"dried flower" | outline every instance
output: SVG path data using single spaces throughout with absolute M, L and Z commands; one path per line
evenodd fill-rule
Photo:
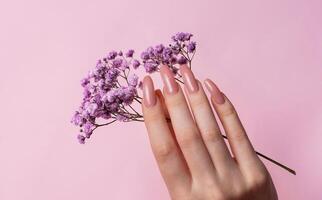
M 190 40 L 193 34 L 181 32 L 172 37 L 173 41 L 170 45 L 159 44 L 148 48 L 140 54 L 141 61 L 134 58 L 134 51 L 132 48 L 123 54 L 123 51 L 110 51 L 106 57 L 97 61 L 95 67 L 80 81 L 83 88 L 83 99 L 79 108 L 75 113 L 72 119 L 72 123 L 79 127 L 81 133 L 77 136 L 79 143 L 84 144 L 86 139 L 90 138 L 96 128 L 107 125 L 116 121 L 124 122 L 137 121 L 143 121 L 143 117 L 141 113 L 135 110 L 132 104 L 141 103 L 142 98 L 137 94 L 137 89 L 142 87 L 142 82 L 136 74 L 132 73 L 131 69 L 138 69 L 141 65 L 147 73 L 153 73 L 159 71 L 160 64 L 167 64 L 173 72 L 177 81 L 182 82 L 180 75 L 177 73 L 179 68 L 174 65 L 190 63 L 196 48 L 196 43 Z M 108 122 L 101 124 L 97 122 L 102 120 Z

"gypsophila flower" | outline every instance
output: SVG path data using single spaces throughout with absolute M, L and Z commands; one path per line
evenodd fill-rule
M 133 68 L 136 69 L 140 66 L 140 62 L 138 60 L 134 59 L 132 63 Z
M 127 51 L 126 56 L 127 57 L 133 57 L 134 52 L 135 51 L 131 49 Z
M 129 76 L 128 81 L 130 86 L 135 87 L 136 87 L 138 83 L 138 79 L 139 77 L 135 74 L 133 74 Z
M 79 143 L 84 144 L 86 139 L 90 138 L 96 128 L 107 125 L 116 121 L 122 122 L 139 121 L 143 121 L 143 115 L 134 109 L 134 103 L 141 103 L 142 97 L 138 96 L 137 88 L 142 89 L 142 82 L 137 75 L 131 72 L 131 69 L 138 69 L 142 66 L 146 73 L 153 73 L 159 71 L 160 64 L 168 65 L 174 74 L 177 81 L 182 82 L 181 77 L 178 73 L 178 64 L 191 64 L 191 60 L 197 44 L 191 40 L 192 34 L 180 32 L 176 34 L 172 37 L 173 41 L 171 44 L 167 45 L 160 44 L 149 47 L 144 51 L 140 55 L 141 60 L 134 57 L 135 50 L 131 49 L 123 53 L 123 51 L 110 51 L 106 57 L 97 61 L 96 66 L 80 81 L 83 88 L 83 100 L 79 108 L 72 118 L 72 123 L 80 128 L 80 133 L 77 137 Z
M 77 137 L 78 140 L 80 144 L 84 144 L 85 143 L 85 139 L 86 139 L 84 136 L 79 134 Z
M 196 47 L 196 43 L 194 42 L 189 42 L 188 46 L 187 47 L 189 53 L 193 53 L 195 51 Z
M 112 60 L 113 59 L 118 55 L 116 51 L 112 51 L 108 54 L 107 58 L 108 60 Z
M 151 57 L 149 57 L 149 53 L 145 51 L 141 53 L 141 59 L 146 60 L 147 60 Z
M 181 57 L 177 60 L 178 64 L 182 65 L 187 63 L 187 59 L 183 56 L 179 56 Z

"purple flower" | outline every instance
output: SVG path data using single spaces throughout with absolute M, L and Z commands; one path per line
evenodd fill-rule
M 168 63 L 171 58 L 173 53 L 171 48 L 168 47 L 164 49 L 163 54 L 163 61 L 167 63 Z
M 132 63 L 133 68 L 136 69 L 140 66 L 140 62 L 138 60 L 134 59 Z
M 128 81 L 130 86 L 135 87 L 137 86 L 138 82 L 138 76 L 135 74 L 133 74 L 129 76 Z
M 193 35 L 190 33 L 185 33 L 185 40 L 188 41 L 190 40 Z
M 86 87 L 83 92 L 84 99 L 85 98 L 89 98 L 91 95 L 91 93 Z
M 149 47 L 146 51 L 149 55 L 150 58 L 155 56 L 154 53 L 154 48 L 153 47 Z
M 155 49 L 156 54 L 161 54 L 163 52 L 164 48 L 165 48 L 163 44 L 160 44 L 156 46 Z
M 112 60 L 116 58 L 114 57 L 116 57 L 118 53 L 116 51 L 113 51 L 109 52 L 109 53 L 107 57 L 108 60 Z
M 116 116 L 116 120 L 123 122 L 127 121 L 128 119 L 126 116 L 119 114 Z
M 79 143 L 81 144 L 85 144 L 85 137 L 84 136 L 79 134 L 77 137 Z
M 182 65 L 187 63 L 187 59 L 185 57 L 181 56 L 178 60 L 178 62 L 177 60 L 178 64 Z
M 189 41 L 193 35 L 189 33 L 180 32 L 176 34 L 177 35 L 172 36 L 172 40 L 176 42 L 180 41 L 179 42 Z
M 124 60 L 123 60 L 121 65 L 120 68 L 121 70 L 125 70 L 125 69 L 129 68 L 129 64 L 128 61 Z
M 96 66 L 97 69 L 101 69 L 105 66 L 101 60 L 98 60 Z
M 148 73 L 152 73 L 156 71 L 157 69 L 157 65 L 156 65 L 152 63 L 145 63 L 144 66 L 146 72 Z
M 105 79 L 106 79 L 105 81 L 109 83 L 114 82 L 114 81 L 118 76 L 120 72 L 118 72 L 120 71 L 114 68 L 111 68 L 105 75 Z
M 131 72 L 131 68 L 136 69 L 143 65 L 146 73 L 152 73 L 158 71 L 160 64 L 167 64 L 174 74 L 177 75 L 179 69 L 174 65 L 188 63 L 186 57 L 190 58 L 190 54 L 195 52 L 196 48 L 196 43 L 191 40 L 192 34 L 188 33 L 180 32 L 172 36 L 173 42 L 168 45 L 160 44 L 149 47 L 139 55 L 142 60 L 134 58 L 134 50 L 130 48 L 127 52 L 119 51 L 110 51 L 106 57 L 97 61 L 96 66 L 80 81 L 83 88 L 83 98 L 80 106 L 73 116 L 71 122 L 80 128 L 81 134 L 77 136 L 79 143 L 84 144 L 86 139 L 90 138 L 93 133 L 93 130 L 107 122 L 121 121 L 122 122 L 143 120 L 142 115 L 133 110 L 132 103 L 141 102 L 142 98 L 138 95 L 137 88 L 142 89 L 142 81 L 139 81 L 139 77 Z M 181 78 L 177 76 L 176 78 Z
M 187 46 L 188 52 L 191 53 L 195 51 L 196 47 L 196 42 L 189 42 L 189 44 Z
M 98 108 L 98 105 L 95 103 L 91 103 L 87 105 L 86 110 L 87 113 L 93 116 Z
M 91 136 L 94 125 L 92 123 L 88 122 L 83 126 L 83 131 L 85 134 L 86 138 L 90 138 L 90 136 Z
M 118 98 L 121 102 L 126 104 L 127 105 L 131 104 L 133 102 L 134 98 L 134 97 L 136 94 L 136 89 L 134 87 L 130 86 L 129 87 L 125 87 L 119 88 L 116 90 L 116 94 Z
M 123 63 L 123 59 L 119 58 L 118 58 L 114 60 L 113 59 L 112 66 L 116 68 L 120 68 L 121 67 Z
M 126 57 L 133 57 L 134 51 L 133 49 L 129 49 L 131 50 L 128 50 L 127 54 L 126 52 Z
M 84 87 L 91 82 L 89 80 L 88 78 L 85 78 L 81 80 L 81 84 L 83 88 Z
M 145 51 L 143 53 L 142 51 L 141 58 L 141 59 L 146 60 L 147 60 L 151 57 L 149 57 L 149 53 Z
M 111 103 L 114 102 L 117 97 L 116 95 L 116 91 L 114 90 L 110 90 L 110 91 L 106 93 L 106 94 L 103 98 L 102 100 L 107 101 Z
M 76 111 L 71 121 L 73 123 L 78 126 L 82 126 L 85 122 L 86 124 L 86 119 L 84 118 L 83 117 L 80 112 Z
M 177 40 L 181 41 L 185 41 L 186 35 L 185 33 L 181 32 L 179 33 L 177 33 L 175 37 Z
M 169 61 L 169 64 L 173 65 L 177 63 L 177 58 L 173 56 L 172 56 Z

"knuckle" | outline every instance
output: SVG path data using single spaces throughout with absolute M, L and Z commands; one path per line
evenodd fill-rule
M 219 130 L 217 129 L 213 129 L 211 130 L 207 130 L 201 131 L 204 139 L 206 143 L 207 142 L 212 143 L 217 143 L 222 141 L 223 140 L 222 135 L 221 135 Z
M 171 155 L 175 150 L 174 146 L 170 144 L 165 143 L 163 144 L 159 144 L 155 146 L 154 151 L 155 156 L 158 161 L 163 161 L 170 157 Z
M 229 194 L 227 191 L 226 199 L 236 200 L 245 199 L 245 197 L 246 197 L 248 193 L 246 189 L 244 187 L 240 186 L 235 186 L 231 188 Z
M 244 141 L 245 141 L 246 137 L 245 132 L 242 130 L 235 130 L 237 131 L 232 131 L 231 135 L 230 133 L 232 140 L 236 141 L 240 143 Z
M 240 199 L 246 196 L 247 192 L 247 190 L 242 187 L 236 187 L 235 190 L 233 197 L 233 199 Z
M 260 173 L 256 173 L 252 175 L 249 179 L 249 186 L 250 190 L 255 190 L 262 187 L 262 186 L 266 185 L 267 181 L 268 183 L 269 177 L 269 176 L 267 172 L 262 172 Z
M 229 105 L 221 111 L 221 115 L 224 117 L 226 117 L 233 116 L 237 114 L 235 108 L 231 105 Z
M 211 197 L 209 199 L 223 200 L 227 200 L 228 199 L 226 194 L 224 192 L 220 191 L 215 191 L 217 192 L 211 192 L 209 196 Z
M 195 131 L 191 129 L 187 130 L 182 131 L 182 132 L 181 136 L 177 138 L 178 142 L 182 148 L 189 148 L 195 143 L 199 140 L 200 140 L 200 136 L 197 131 Z

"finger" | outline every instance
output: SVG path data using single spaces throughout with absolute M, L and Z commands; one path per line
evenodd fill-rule
M 260 161 L 255 152 L 253 148 L 241 123 L 237 113 L 234 107 L 228 99 L 218 88 L 211 80 L 207 79 L 205 82 L 206 87 L 211 94 L 211 100 L 214 107 L 218 115 L 226 133 L 227 137 L 233 153 L 236 158 L 238 165 L 244 170 L 254 169 L 254 167 L 259 166 L 258 164 Z
M 165 86 L 164 91 L 164 96 L 166 105 L 168 109 L 175 135 L 182 152 L 187 163 L 193 178 L 196 177 L 202 178 L 203 177 L 208 177 L 209 179 L 210 174 L 214 174 L 214 167 L 206 148 L 203 142 L 197 127 L 192 117 L 184 96 L 181 89 L 175 80 L 172 73 L 167 66 L 162 66 L 160 69 L 161 75 Z
M 158 97 L 160 101 L 161 105 L 163 109 L 163 111 L 168 123 L 171 123 L 169 113 L 165 103 L 165 101 L 161 91 L 158 89 L 157 91 L 156 89 L 156 94 Z
M 229 151 L 223 138 L 219 127 L 216 121 L 214 114 L 200 82 L 196 80 L 191 70 L 185 65 L 180 67 L 180 71 L 183 77 L 187 96 L 197 125 L 202 136 L 204 142 L 215 166 L 216 170 L 219 174 L 224 174 L 224 172 L 230 169 L 235 166 L 235 162 L 233 161 Z
M 170 192 L 172 192 L 175 190 L 180 190 L 189 186 L 190 178 L 190 173 L 187 166 L 185 161 L 168 127 L 160 100 L 155 94 L 153 83 L 151 78 L 148 76 L 143 79 L 143 102 L 142 106 L 145 124 L 148 131 L 148 134 L 153 153 L 156 159 L 161 173 Z

